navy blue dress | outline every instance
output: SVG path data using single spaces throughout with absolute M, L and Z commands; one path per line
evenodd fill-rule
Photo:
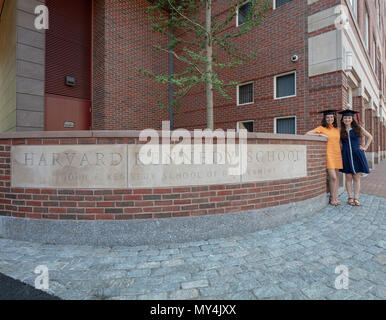
M 343 169 L 340 169 L 340 172 L 351 174 L 364 173 L 370 173 L 364 151 L 359 149 L 360 145 L 360 138 L 356 135 L 352 129 L 350 129 L 349 134 L 347 139 L 342 139 L 342 153 Z

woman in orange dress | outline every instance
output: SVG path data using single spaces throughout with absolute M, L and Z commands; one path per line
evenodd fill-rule
M 340 131 L 338 127 L 336 112 L 338 110 L 326 110 L 319 113 L 323 113 L 323 119 L 321 125 L 316 128 L 312 130 L 305 133 L 309 135 L 323 136 L 328 138 L 327 145 L 326 156 L 327 168 L 329 179 L 330 195 L 330 199 L 329 203 L 334 206 L 342 204 L 338 200 L 338 194 L 339 182 L 338 175 L 339 169 L 342 169 L 343 167 L 340 143 Z

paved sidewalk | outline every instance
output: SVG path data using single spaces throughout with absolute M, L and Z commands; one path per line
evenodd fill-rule
M 373 169 L 368 176 L 361 178 L 361 192 L 366 194 L 373 195 L 386 198 L 386 160 L 384 160 Z
M 345 193 L 340 197 L 343 205 L 338 207 L 329 206 L 313 216 L 282 226 L 237 237 L 224 238 L 205 241 L 133 247 L 100 247 L 40 244 L 0 239 L 0 272 L 33 285 L 36 276 L 33 271 L 37 265 L 46 265 L 49 269 L 50 288 L 48 292 L 64 299 L 386 299 L 386 199 L 367 195 L 361 195 L 362 207 L 352 207 L 345 204 Z M 335 289 L 335 280 L 340 274 L 335 273 L 336 267 L 344 265 L 348 270 L 348 289 Z

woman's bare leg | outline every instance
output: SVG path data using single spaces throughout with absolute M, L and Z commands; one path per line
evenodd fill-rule
M 340 205 L 341 204 L 339 200 L 338 199 L 339 182 L 339 170 L 337 169 L 335 169 L 336 179 L 335 184 L 336 182 L 335 190 L 336 194 L 335 192 L 335 198 L 338 205 Z
M 330 196 L 332 204 L 336 203 L 337 201 L 338 188 L 337 186 L 339 182 L 338 182 L 336 169 L 328 169 L 329 178 Z
M 354 184 L 353 182 L 354 190 L 354 197 L 355 199 L 359 199 L 360 187 L 360 174 L 357 174 L 353 175 Z
M 352 198 L 353 184 L 353 175 L 351 174 L 347 174 L 345 175 L 346 179 L 346 189 L 348 194 L 348 198 Z

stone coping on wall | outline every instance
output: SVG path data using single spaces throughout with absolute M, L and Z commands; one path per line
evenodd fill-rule
M 138 138 L 141 131 L 137 130 L 92 130 L 90 131 L 30 131 L 18 132 L 0 133 L 0 139 L 24 139 L 39 138 L 43 139 L 56 138 L 121 138 L 119 137 Z M 282 140 L 294 140 L 317 141 L 327 141 L 327 138 L 323 137 L 307 135 L 282 134 L 250 132 L 246 135 L 248 139 L 259 139 Z M 161 136 L 162 130 L 154 130 Z M 235 139 L 239 137 L 239 135 L 236 131 Z M 194 131 L 190 131 L 193 135 Z
M 24 219 L 0 216 L 0 237 L 17 240 L 51 244 L 90 245 L 99 246 L 125 245 L 131 246 L 160 244 L 161 243 L 174 243 L 205 240 L 223 237 L 240 236 L 249 233 L 282 225 L 317 214 L 322 209 L 328 204 L 327 194 L 322 194 L 314 198 L 294 203 L 256 210 L 251 210 L 240 212 L 173 219 L 165 219 L 118 221 L 99 220 L 95 221 L 81 221 L 69 220 L 65 221 L 51 220 Z

